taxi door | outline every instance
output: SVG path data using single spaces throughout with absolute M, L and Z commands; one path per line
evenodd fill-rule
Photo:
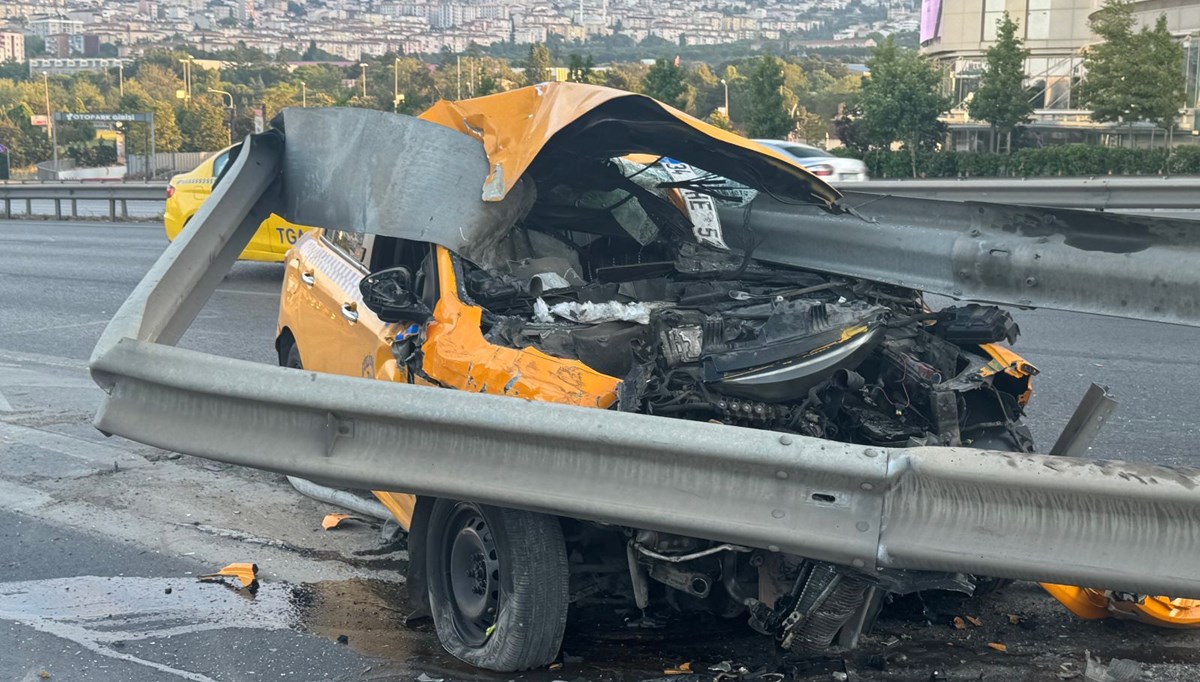
M 320 236 L 303 240 L 299 248 L 297 268 L 300 285 L 308 288 L 309 310 L 305 311 L 297 335 L 304 369 L 343 375 L 376 378 L 380 366 L 391 360 L 390 341 L 384 340 L 389 328 L 362 304 L 359 283 L 368 272 L 372 235 L 338 230 L 324 230 Z

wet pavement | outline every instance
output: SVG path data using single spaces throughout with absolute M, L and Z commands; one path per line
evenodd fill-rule
M 1147 680 L 1200 680 L 1200 634 L 1157 630 L 1131 622 L 1077 620 L 1035 585 L 1018 584 L 981 599 L 895 603 L 854 653 L 803 660 L 786 660 L 765 640 L 738 624 L 688 621 L 672 632 L 634 637 L 617 621 L 575 613 L 556 668 L 501 676 L 467 668 L 442 652 L 427 620 L 408 627 L 403 547 L 384 546 L 377 528 L 363 523 L 323 532 L 319 519 L 333 509 L 299 496 L 278 476 L 198 460 L 98 434 L 89 423 L 100 395 L 84 363 L 105 323 L 166 243 L 158 226 L 0 221 L 0 432 L 0 643 L 0 680 L 319 680 L 572 681 L 710 680 L 725 675 L 709 667 L 746 668 L 741 679 L 852 680 L 1083 680 L 1087 657 L 1134 659 Z M 1029 423 L 1041 443 L 1052 441 L 1090 380 L 1109 384 L 1123 404 L 1094 448 L 1097 456 L 1197 465 L 1194 378 L 1200 361 L 1187 351 L 1200 343 L 1200 330 L 1033 310 L 1017 314 L 1025 334 L 1016 346 L 1044 371 L 1036 382 Z M 182 341 L 189 348 L 270 363 L 280 272 L 275 265 L 238 264 Z M 256 593 L 196 579 L 238 560 L 259 563 L 261 584 Z M 702 675 L 665 677 L 686 663 Z M 981 625 L 955 629 L 954 617 L 979 619 Z

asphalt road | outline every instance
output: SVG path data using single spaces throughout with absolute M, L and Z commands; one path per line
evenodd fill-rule
M 401 547 L 381 546 L 377 530 L 362 522 L 336 532 L 319 531 L 320 517 L 333 509 L 298 496 L 276 476 L 195 460 L 97 434 L 89 423 L 100 393 L 86 375 L 85 362 L 108 319 L 166 245 L 160 225 L 0 220 L 0 508 L 10 515 L 0 527 L 0 640 L 17 644 L 0 648 L 0 678 L 89 680 L 378 679 L 448 678 L 494 679 L 463 669 L 440 652 L 428 629 L 406 630 L 399 624 L 402 567 L 408 555 Z M 1018 312 L 1023 334 L 1015 348 L 1041 369 L 1027 418 L 1039 442 L 1048 449 L 1091 381 L 1108 385 L 1122 404 L 1092 451 L 1095 456 L 1198 466 L 1195 378 L 1199 373 L 1200 329 L 1047 311 Z M 189 348 L 255 361 L 274 363 L 273 338 L 281 265 L 238 263 L 181 343 Z M 630 653 L 600 649 L 595 667 L 576 667 L 566 679 L 644 679 L 681 654 L 666 647 Z M 199 584 L 195 576 L 235 561 L 258 561 L 265 585 L 254 610 L 246 611 L 246 595 L 227 586 Z M 555 673 L 534 674 L 526 679 L 555 679 Z M 348 634 L 349 646 L 334 643 L 338 634 Z

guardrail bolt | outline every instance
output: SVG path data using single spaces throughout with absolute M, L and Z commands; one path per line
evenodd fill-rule
M 789 474 L 785 471 L 781 470 L 776 472 L 776 476 L 778 479 L 785 480 L 789 478 Z
M 782 519 L 785 515 L 784 510 L 780 509 L 776 509 L 771 512 L 773 518 L 778 519 Z
M 1030 277 L 1026 277 L 1024 281 L 1026 285 L 1032 287 L 1037 285 L 1037 279 L 1031 276 Z
M 978 237 L 981 235 L 981 231 L 977 228 L 973 228 L 969 231 L 969 235 L 972 237 Z
M 874 485 L 868 482 L 864 482 L 860 486 L 862 490 L 866 491 L 870 491 L 874 489 Z
M 866 565 L 864 561 L 860 559 L 853 559 L 851 563 L 854 567 L 858 568 L 862 568 Z
M 878 451 L 872 448 L 868 448 L 863 451 L 864 456 L 873 458 L 878 456 Z
M 863 521 L 859 521 L 861 522 L 856 523 L 856 529 L 861 532 L 867 532 L 870 528 L 870 523 Z
M 779 437 L 780 444 L 785 445 L 789 445 L 793 443 L 793 440 L 791 436 L 784 434 Z

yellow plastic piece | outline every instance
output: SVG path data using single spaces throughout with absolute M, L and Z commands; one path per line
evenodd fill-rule
M 347 520 L 360 520 L 348 514 L 340 513 L 331 513 L 323 517 L 322 524 L 322 528 L 326 530 L 330 530 L 338 528 Z
M 1026 406 L 1032 396 L 1032 377 L 1040 373 L 1037 368 L 1022 357 L 1007 347 L 997 344 L 983 344 L 979 347 L 991 357 L 992 361 L 980 370 L 980 377 L 989 377 L 1001 372 L 1024 382 L 1024 390 L 1017 397 L 1020 406 Z
M 1042 587 L 1070 611 L 1080 618 L 1089 620 L 1106 618 L 1110 615 L 1108 611 L 1108 598 L 1103 591 L 1075 586 L 1046 583 L 1042 583 Z
M 1200 600 L 1176 598 L 1161 596 L 1144 596 L 1135 601 L 1117 598 L 1111 592 L 1090 588 L 1043 583 L 1042 587 L 1077 616 L 1086 619 L 1101 619 L 1111 617 L 1137 621 L 1158 627 L 1184 629 L 1200 628 Z
M 1200 627 L 1200 600 L 1156 596 L 1152 597 L 1144 597 L 1138 602 L 1112 600 L 1109 605 L 1114 617 L 1130 619 L 1161 627 L 1183 629 L 1192 629 Z
M 257 582 L 257 576 L 258 566 L 253 563 L 234 563 L 226 566 L 216 573 L 199 576 L 200 580 L 205 581 L 218 580 L 224 577 L 236 577 L 241 583 L 244 588 L 249 588 Z

